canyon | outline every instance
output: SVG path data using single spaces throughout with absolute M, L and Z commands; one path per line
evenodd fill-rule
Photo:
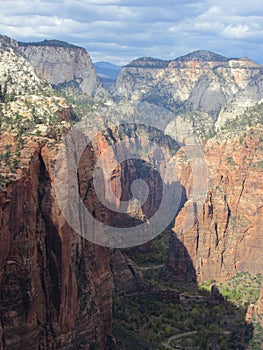
M 87 128 L 99 130 L 94 140 L 85 149 L 78 163 L 78 187 L 81 199 L 88 210 L 99 222 L 121 228 L 132 227 L 151 220 L 159 209 L 165 187 L 176 197 L 173 220 L 168 221 L 170 237 L 167 258 L 158 279 L 174 283 L 188 281 L 198 283 L 216 279 L 217 283 L 228 281 L 239 273 L 262 274 L 263 268 L 261 253 L 263 243 L 262 220 L 263 208 L 262 125 L 263 101 L 262 66 L 247 59 L 228 58 L 205 51 L 200 51 L 169 61 L 146 58 L 135 60 L 122 69 L 115 84 L 107 92 L 102 86 L 86 50 L 60 41 L 46 41 L 39 43 L 19 43 L 1 35 L 0 46 L 1 123 L 0 246 L 0 276 L 1 296 L 0 349 L 105 349 L 116 349 L 112 326 L 112 306 L 115 294 L 127 297 L 142 293 L 177 303 L 179 296 L 167 287 L 155 288 L 145 277 L 142 268 L 132 259 L 135 251 L 152 252 L 152 242 L 127 250 L 112 249 L 92 243 L 75 232 L 66 220 L 57 201 L 55 190 L 55 165 L 58 151 L 63 145 L 63 137 L 73 128 L 78 118 L 76 93 L 80 92 L 93 101 L 90 105 L 82 106 Z M 107 162 L 111 165 L 125 153 L 128 148 L 137 159 L 129 159 L 118 165 L 102 191 L 107 199 L 109 187 L 115 195 L 115 208 L 132 198 L 131 183 L 142 177 L 149 187 L 149 198 L 140 209 L 140 200 L 131 202 L 135 207 L 127 214 L 118 213 L 105 207 L 98 197 L 93 180 L 95 165 L 104 152 L 109 152 Z M 195 184 L 193 162 L 185 150 L 187 145 L 202 149 L 202 160 L 208 169 L 199 169 L 207 171 L 207 189 L 196 213 L 197 199 L 193 195 Z M 249 318 L 260 317 L 263 312 L 261 291 L 258 303 Z M 181 185 L 172 192 L 170 169 L 176 169 L 176 181 Z M 165 182 L 160 181 L 159 172 L 165 173 Z M 67 169 L 62 168 L 62 178 L 67 176 Z M 159 154 L 151 145 L 160 145 Z M 68 90 L 75 99 L 71 105 Z M 105 170 L 109 164 L 102 161 L 101 165 Z M 102 234 L 96 226 L 96 236 Z M 145 235 L 155 237 L 150 230 Z M 184 224 L 190 218 L 191 226 Z M 68 91 L 64 95 L 57 91 Z

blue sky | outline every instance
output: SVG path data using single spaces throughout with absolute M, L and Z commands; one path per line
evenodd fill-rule
M 259 63 L 263 63 L 263 11 L 262 0 L 205 0 L 201 1 L 187 0 L 143 0 L 52 0 L 0 0 L 0 33 L 22 41 L 39 41 L 45 39 L 61 39 L 85 47 L 94 62 L 103 60 L 122 65 L 129 63 L 133 59 L 145 56 L 167 59 L 172 59 L 198 49 L 207 49 L 231 57 L 248 57 Z

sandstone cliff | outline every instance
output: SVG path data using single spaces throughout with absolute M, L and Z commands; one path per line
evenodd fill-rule
M 25 56 L 35 69 L 37 73 L 40 77 L 54 86 L 66 86 L 70 83 L 79 87 L 85 93 L 90 96 L 94 96 L 97 89 L 101 84 L 98 78 L 94 67 L 89 55 L 85 49 L 59 41 L 50 41 L 46 40 L 38 43 L 19 43 L 18 52 Z
M 65 220 L 57 203 L 54 188 L 54 165 L 60 139 L 70 128 L 74 114 L 65 100 L 54 95 L 51 88 L 44 83 L 35 73 L 33 67 L 20 55 L 16 51 L 17 43 L 5 37 L 1 37 L 0 55 L 1 63 L 0 75 L 2 91 L 0 107 L 1 111 L 0 174 L 0 325 L 0 349 L 71 349 L 88 349 L 93 346 L 103 350 L 107 348 L 108 338 L 111 334 L 112 292 L 112 280 L 110 266 L 110 258 L 108 250 L 88 242 L 73 232 Z M 87 159 L 89 168 L 94 159 Z M 17 79 L 7 79 L 9 74 Z
M 17 349 L 22 347 L 26 349 L 49 349 L 53 347 L 60 349 L 68 349 L 77 348 L 82 344 L 83 348 L 88 348 L 93 342 L 98 344 L 101 349 L 106 348 L 107 336 L 111 334 L 111 292 L 112 286 L 108 252 L 104 249 L 86 242 L 74 233 L 63 217 L 57 205 L 54 193 L 53 166 L 56 151 L 49 148 L 48 144 L 39 144 L 27 139 L 27 144 L 23 149 L 21 153 L 23 172 L 20 176 L 17 174 L 15 181 L 11 181 L 1 193 L 1 305 L 2 349 Z M 2 138 L 2 142 L 15 142 L 9 138 Z
M 247 106 L 251 106 L 262 98 L 262 85 L 260 82 L 262 78 L 262 66 L 247 59 L 231 59 L 205 51 L 198 51 L 188 55 L 183 56 L 169 62 L 156 59 L 144 58 L 133 61 L 122 69 L 116 83 L 115 90 L 113 95 L 117 101 L 127 99 L 129 100 L 131 104 L 145 102 L 162 107 L 176 114 L 186 112 L 196 111 L 208 113 L 215 121 L 221 116 L 216 126 L 221 127 L 228 118 L 233 118 L 243 112 Z M 237 95 L 239 100 L 238 108 L 231 107 L 236 99 Z M 232 113 L 226 113 L 231 110 Z
M 261 255 L 263 243 L 262 228 L 262 103 L 255 106 L 259 109 L 235 119 L 244 109 L 262 100 L 262 67 L 248 60 L 235 60 L 205 52 L 197 52 L 169 62 L 150 59 L 139 59 L 124 68 L 118 80 L 112 101 L 97 113 L 88 116 L 87 127 L 93 130 L 95 121 L 101 124 L 97 139 L 85 149 L 78 166 L 79 191 L 85 205 L 100 222 L 123 228 L 146 222 L 158 211 L 164 189 L 176 196 L 180 188 L 182 195 L 173 214 L 180 210 L 174 225 L 175 234 L 170 241 L 169 257 L 162 276 L 177 280 L 206 280 L 211 278 L 223 281 L 242 271 L 261 274 L 263 269 Z M 118 252 L 112 255 L 111 265 L 109 250 L 88 242 L 73 232 L 63 216 L 57 202 L 54 190 L 54 164 L 61 139 L 70 128 L 74 113 L 65 99 L 53 95 L 51 87 L 44 83 L 40 76 L 55 85 L 74 83 L 90 96 L 94 95 L 98 84 L 89 58 L 85 50 L 60 43 L 20 44 L 1 36 L 0 47 L 1 123 L 0 230 L 0 349 L 88 349 L 92 346 L 102 350 L 107 348 L 107 342 L 111 335 L 112 271 L 116 290 L 132 292 L 148 288 L 137 266 Z M 193 210 L 194 224 L 185 231 L 181 229 L 189 207 L 194 208 L 191 201 L 192 178 L 191 165 L 175 141 L 164 134 L 165 129 L 183 145 L 195 131 L 200 137 L 210 174 L 208 191 L 199 217 Z M 131 150 L 136 160 L 129 159 L 116 167 L 106 183 L 101 182 L 101 190 L 108 200 L 110 187 L 115 195 L 115 207 L 132 198 L 131 183 L 141 177 L 149 187 L 148 199 L 141 208 L 140 194 L 129 205 L 130 215 L 120 215 L 104 207 L 94 190 L 92 174 L 96 162 L 104 151 L 110 151 L 100 165 L 105 169 Z M 150 121 L 150 125 L 157 124 L 161 131 L 149 126 L 123 125 L 109 127 L 106 118 L 113 113 L 112 121 L 117 120 L 124 111 L 128 120 Z M 165 158 L 167 152 L 170 161 L 177 164 L 176 184 Z M 218 132 L 213 139 L 213 126 L 217 118 Z M 162 183 L 157 171 L 163 171 L 166 182 Z M 162 147 L 163 153 L 151 146 L 153 142 Z M 231 109 L 238 98 L 238 107 L 232 115 Z M 258 313 L 262 312 L 262 295 L 258 307 Z M 183 129 L 185 120 L 190 124 L 191 128 Z M 112 146 L 121 141 L 123 146 L 119 148 Z M 171 292 L 163 291 L 168 299 Z M 38 76 L 26 58 L 33 64 Z
M 129 100 L 135 111 L 144 110 L 148 116 L 141 119 L 157 122 L 156 115 L 159 116 L 158 125 L 167 125 L 165 131 L 183 144 L 194 133 L 198 135 L 200 142 L 204 145 L 204 155 L 210 175 L 207 197 L 201 214 L 193 228 L 182 232 L 181 228 L 192 201 L 188 200 L 176 219 L 174 229 L 177 236 L 171 242 L 167 268 L 164 274 L 178 278 L 195 276 L 187 267 L 187 260 L 192 261 L 196 272 L 197 279 L 202 280 L 217 278 L 221 280 L 233 277 L 238 271 L 248 271 L 253 274 L 262 273 L 263 269 L 260 253 L 263 243 L 262 228 L 262 161 L 262 66 L 247 59 L 232 59 L 204 51 L 198 51 L 169 62 L 165 61 L 143 58 L 134 61 L 122 69 L 116 84 L 115 97 L 121 107 Z M 191 189 L 192 184 L 186 159 L 179 152 L 177 156 L 177 164 L 183 164 L 179 171 L 180 182 L 185 187 L 187 197 Z M 184 246 L 188 254 L 178 248 L 178 239 Z M 212 126 L 216 121 L 216 131 Z
M 261 254 L 263 244 L 262 223 L 262 185 L 263 181 L 262 162 L 262 128 L 252 127 L 245 131 L 239 130 L 234 137 L 228 132 L 208 141 L 205 147 L 205 158 L 210 171 L 210 185 L 203 208 L 194 226 L 186 231 L 181 231 L 181 224 L 186 219 L 187 211 L 187 202 L 176 219 L 174 229 L 179 239 L 184 245 L 188 252 L 195 268 L 198 280 L 205 280 L 212 279 L 223 280 L 233 277 L 238 271 L 248 271 L 253 274 L 262 273 L 263 269 Z M 176 265 L 172 257 L 176 251 L 176 246 L 172 242 L 170 247 L 171 251 L 168 261 L 167 267 L 173 269 Z M 185 170 L 182 174 L 183 181 Z M 186 189 L 190 185 L 186 183 Z

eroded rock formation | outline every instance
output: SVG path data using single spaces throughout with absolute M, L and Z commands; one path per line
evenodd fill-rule
M 113 95 L 116 99 L 124 101 L 128 99 L 131 105 L 135 103 L 148 103 L 166 109 L 171 112 L 178 113 L 192 112 L 196 111 L 206 113 L 216 122 L 219 129 L 228 119 L 232 119 L 239 115 L 248 107 L 253 105 L 263 97 L 262 86 L 262 65 L 256 63 L 248 59 L 232 59 L 221 56 L 208 51 L 197 51 L 190 54 L 175 59 L 171 61 L 164 61 L 156 59 L 146 58 L 138 59 L 123 67 L 118 77 Z M 167 119 L 167 125 L 170 120 Z
M 58 349 L 78 349 L 81 344 L 84 349 L 95 343 L 102 349 L 106 349 L 107 335 L 111 335 L 111 308 L 112 280 L 110 268 L 109 254 L 106 248 L 102 248 L 84 240 L 79 235 L 75 234 L 65 220 L 56 202 L 54 191 L 54 161 L 56 151 L 45 144 L 40 145 L 29 139 L 21 154 L 23 172 L 1 192 L 1 206 L 0 210 L 1 226 L 1 258 L 0 273 L 1 295 L 1 326 L 2 330 L 1 345 L 3 349 L 50 349 L 54 347 Z M 12 141 L 6 137 L 5 142 Z
M 96 90 L 100 85 L 95 69 L 89 55 L 84 48 L 79 47 L 58 41 L 51 42 L 49 41 L 44 41 L 40 43 L 33 43 L 29 44 L 25 43 L 19 43 L 18 50 L 20 53 L 26 57 L 35 69 L 38 75 L 43 79 L 55 86 L 71 83 L 80 87 L 82 91 L 90 96 L 94 95 Z
M 199 280 L 217 279 L 222 280 L 233 277 L 238 271 L 248 271 L 253 274 L 262 273 L 263 269 L 261 254 L 263 244 L 262 225 L 262 186 L 263 182 L 261 165 L 262 153 L 261 141 L 263 136 L 261 130 L 252 128 L 235 139 L 228 138 L 217 142 L 215 138 L 208 142 L 205 148 L 205 158 L 210 170 L 210 178 L 211 182 L 205 203 L 195 225 L 185 232 L 181 232 L 181 223 L 185 220 L 187 213 L 187 202 L 176 219 L 174 230 L 186 249 L 193 263 Z M 171 251 L 168 261 L 168 266 L 174 267 L 176 263 L 172 258 L 178 249 L 171 242 Z

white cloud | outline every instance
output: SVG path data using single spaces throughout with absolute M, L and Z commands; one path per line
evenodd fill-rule
M 22 0 L 0 1 L 0 33 L 25 41 L 40 40 L 46 38 L 56 38 L 84 46 L 98 59 L 102 60 L 106 57 L 111 57 L 113 62 L 128 62 L 136 57 L 147 56 L 152 56 L 171 59 L 196 49 L 202 48 L 233 56 L 233 50 L 235 50 L 234 56 L 248 56 L 260 62 L 260 48 L 262 48 L 263 28 L 263 12 L 261 0 L 243 0 L 242 4 L 236 0 L 201 0 L 197 1 L 193 0 L 165 0 L 161 2 L 157 0 L 67 0 L 34 0 L 30 1 Z
M 239 39 L 246 38 L 250 35 L 249 30 L 249 26 L 247 25 L 235 25 L 237 26 L 231 25 L 227 25 L 222 32 L 222 35 L 228 38 Z

